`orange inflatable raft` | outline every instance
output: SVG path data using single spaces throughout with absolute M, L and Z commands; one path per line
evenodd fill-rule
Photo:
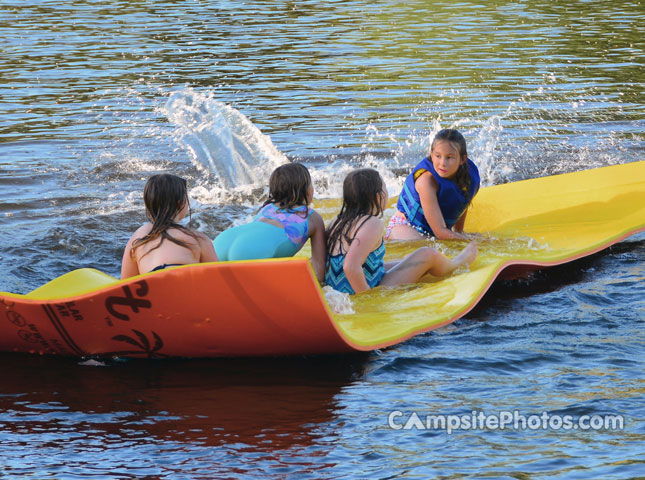
M 597 252 L 645 228 L 645 162 L 639 162 L 482 188 L 467 216 L 466 231 L 482 233 L 479 257 L 471 267 L 443 279 L 426 278 L 422 283 L 391 289 L 380 288 L 352 297 L 355 313 L 341 315 L 332 313 L 306 257 L 239 262 L 227 262 L 184 266 L 120 280 L 93 269 L 74 270 L 25 295 L 0 292 L 0 351 L 79 356 L 155 357 L 228 357 L 334 353 L 370 350 L 389 346 L 456 320 L 473 308 L 499 274 L 510 268 L 534 268 L 561 264 Z M 388 259 L 403 256 L 424 242 L 396 242 L 388 244 Z M 328 201 L 315 206 L 329 218 L 337 211 L 338 202 Z M 458 242 L 434 244 L 449 254 L 464 246 Z

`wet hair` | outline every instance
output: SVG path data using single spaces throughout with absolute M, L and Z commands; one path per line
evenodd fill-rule
M 468 156 L 467 151 L 466 141 L 463 135 L 455 129 L 441 129 L 435 136 L 432 142 L 431 151 L 433 150 L 436 142 L 441 141 L 447 141 L 457 150 L 460 161 L 464 159 L 464 162 L 460 164 L 454 178 L 454 181 L 463 193 L 469 204 L 471 200 L 469 191 L 471 180 L 467 160 Z
M 307 168 L 300 163 L 289 163 L 276 168 L 272 173 L 269 180 L 269 195 L 262 207 L 272 203 L 277 204 L 279 208 L 289 210 L 299 206 L 308 206 L 308 200 L 307 196 L 308 190 L 312 183 L 310 174 Z M 304 213 L 305 218 L 308 214 L 308 207 Z
M 359 218 L 365 217 L 361 223 L 356 229 L 357 230 L 368 220 L 369 216 L 381 216 L 383 212 L 381 202 L 384 186 L 383 180 L 376 170 L 368 168 L 351 171 L 346 177 L 343 184 L 343 203 L 339 214 L 329 227 L 327 231 L 327 248 L 330 253 L 338 243 L 341 247 L 343 239 L 348 245 L 353 239 L 348 235 Z
M 145 255 L 160 247 L 163 241 L 167 240 L 186 248 L 192 248 L 189 244 L 174 237 L 167 231 L 171 229 L 177 229 L 195 238 L 198 236 L 191 230 L 176 223 L 174 219 L 181 211 L 188 202 L 187 184 L 185 179 L 171 174 L 157 174 L 149 178 L 145 186 L 143 196 L 146 209 L 146 214 L 152 225 L 151 231 L 146 235 L 133 241 L 131 256 L 136 248 L 161 237 L 159 244 L 144 254 Z

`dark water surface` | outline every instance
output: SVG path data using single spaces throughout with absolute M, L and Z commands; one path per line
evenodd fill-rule
M 92 1 L 0 0 L 0 290 L 23 294 L 75 268 L 94 267 L 117 277 L 124 243 L 144 219 L 141 192 L 149 174 L 167 170 L 189 178 L 195 225 L 212 237 L 227 226 L 246 217 L 262 196 L 265 171 L 286 158 L 307 163 L 313 175 L 318 197 L 337 197 L 344 174 L 355 166 L 374 166 L 382 172 L 392 193 L 398 193 L 405 171 L 427 151 L 431 134 L 442 126 L 462 129 L 486 185 L 644 159 L 645 9 L 642 2 L 576 1 L 405 2 L 397 1 Z M 645 236 L 640 234 L 593 257 L 519 281 L 497 284 L 475 311 L 451 325 L 386 350 L 357 356 L 269 359 L 82 363 L 78 360 L 4 354 L 0 356 L 0 478 L 315 478 L 645 478 L 645 266 Z M 622 417 L 623 428 L 580 429 L 544 428 L 399 429 L 412 414 L 468 416 L 480 412 L 492 416 L 515 411 L 521 416 Z M 251 177 L 222 178 L 222 167 L 232 161 L 248 163 Z M 227 159 L 225 137 L 248 146 L 241 158 Z
M 645 238 L 641 236 L 588 259 L 538 275 L 527 285 L 519 281 L 497 284 L 476 311 L 452 325 L 386 350 L 356 356 L 266 359 L 165 361 L 111 361 L 102 366 L 82 365 L 78 360 L 11 355 L 0 356 L 3 377 L 0 398 L 0 453 L 6 478 L 527 478 L 642 478 L 645 462 L 642 452 L 645 435 L 643 311 L 643 261 Z M 490 415 L 518 410 L 520 415 L 591 416 L 621 415 L 624 420 L 623 430 L 485 429 L 455 431 L 389 428 L 389 413 L 399 411 L 398 426 L 410 415 L 471 415 L 472 410 Z

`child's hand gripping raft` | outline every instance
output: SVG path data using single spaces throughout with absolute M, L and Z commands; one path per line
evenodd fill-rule
M 169 174 L 159 174 L 149 178 L 144 189 L 144 201 L 149 222 L 138 228 L 127 243 L 122 259 L 121 278 L 128 278 L 139 274 L 174 266 L 204 262 L 218 261 L 209 237 L 204 234 L 178 224 L 186 215 L 190 208 L 186 181 L 182 178 Z
M 445 129 L 437 133 L 432 143 L 430 157 L 423 160 L 417 165 L 406 179 L 397 203 L 397 213 L 391 218 L 386 231 L 385 239 L 413 240 L 422 238 L 426 235 L 434 236 L 438 239 L 466 239 L 462 234 L 467 208 L 479 189 L 480 179 L 477 167 L 467 156 L 466 142 L 463 136 L 457 130 Z
M 311 237 L 312 265 L 319 281 L 323 282 L 326 253 L 324 223 L 322 217 L 309 206 L 313 198 L 313 187 L 309 172 L 303 164 L 291 163 L 279 167 L 273 171 L 269 181 L 269 197 L 251 223 L 227 229 L 218 235 L 214 241 L 215 250 L 220 260 L 225 261 L 289 257 L 295 255 Z
M 476 243 L 470 243 L 455 259 L 449 259 L 430 247 L 422 247 L 398 262 L 384 263 L 385 246 L 383 238 L 383 221 L 381 217 L 388 199 L 387 191 L 380 175 L 374 169 L 360 169 L 352 172 L 345 178 L 343 186 L 343 202 L 339 216 L 329 225 L 327 245 L 328 253 L 325 281 L 328 285 L 339 291 L 350 294 L 362 292 L 378 285 L 393 286 L 415 282 L 428 273 L 437 276 L 446 275 L 462 265 L 472 263 L 477 255 Z

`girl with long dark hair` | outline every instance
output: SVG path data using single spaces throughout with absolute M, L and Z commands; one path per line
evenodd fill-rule
M 477 255 L 476 243 L 470 243 L 455 259 L 449 259 L 431 247 L 421 247 L 400 261 L 384 263 L 385 249 L 382 214 L 388 199 L 388 194 L 382 179 L 375 169 L 360 169 L 349 173 L 343 183 L 343 202 L 340 213 L 328 228 L 327 245 L 328 254 L 325 281 L 331 287 L 342 292 L 352 294 L 365 291 L 378 285 L 391 286 L 417 282 L 426 274 L 441 276 L 446 275 L 462 265 L 472 263 Z
M 204 234 L 178 224 L 186 215 L 190 208 L 185 179 L 169 174 L 159 174 L 149 178 L 144 189 L 144 202 L 149 222 L 138 228 L 127 243 L 122 259 L 121 278 L 127 278 L 140 274 L 176 266 L 204 262 L 218 261 L 211 240 Z
M 438 239 L 467 239 L 462 233 L 468 207 L 479 189 L 480 179 L 477 167 L 468 157 L 465 139 L 461 133 L 453 129 L 445 129 L 438 132 L 432 142 L 430 156 L 416 165 L 406 179 L 397 203 L 397 213 L 392 216 L 386 231 L 385 239 L 416 240 L 432 235 Z

